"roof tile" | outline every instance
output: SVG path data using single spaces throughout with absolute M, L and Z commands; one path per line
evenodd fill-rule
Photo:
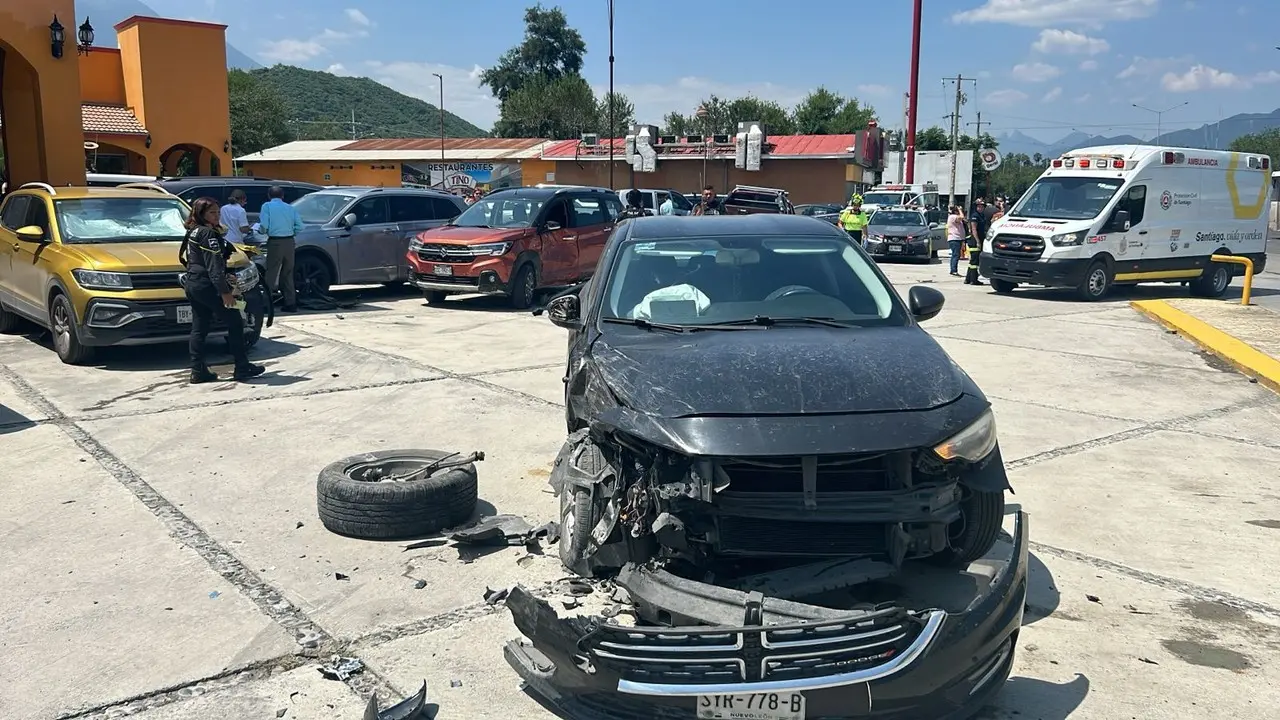
M 826 156 L 838 155 L 853 156 L 849 148 L 853 146 L 855 136 L 851 134 L 836 135 L 795 135 L 767 137 L 768 150 L 766 156 L 783 157 Z M 565 140 L 549 144 L 542 153 L 543 159 L 575 159 L 589 154 L 580 150 L 578 140 Z M 607 154 L 611 141 L 616 155 L 621 155 L 625 149 L 625 139 L 602 139 L 599 145 L 588 152 L 592 159 L 599 159 Z M 667 146 L 663 155 L 692 155 L 701 157 L 704 151 L 700 146 L 682 147 Z M 725 151 L 714 153 L 715 157 L 723 156 Z
M 145 135 L 149 132 L 139 121 L 132 111 L 128 107 L 92 104 L 82 104 L 82 122 L 84 132 L 88 134 L 133 135 Z

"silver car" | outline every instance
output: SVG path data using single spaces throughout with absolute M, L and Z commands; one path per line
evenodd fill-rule
M 460 215 L 467 207 L 462 198 L 443 191 L 409 188 L 336 187 L 324 189 L 305 195 L 292 203 L 306 227 L 296 237 L 295 274 L 296 286 L 300 291 L 309 287 L 324 293 L 333 285 L 379 284 L 396 285 L 405 283 L 410 278 L 406 255 L 410 241 L 419 232 L 443 225 Z
M 939 249 L 945 246 L 944 230 L 937 224 L 929 222 L 927 214 L 920 210 L 908 208 L 890 208 L 875 211 L 870 217 L 865 230 L 864 247 L 873 258 L 885 258 L 922 260 L 926 263 L 937 258 Z

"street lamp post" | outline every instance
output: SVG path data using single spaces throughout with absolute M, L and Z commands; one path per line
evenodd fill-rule
M 439 80 L 439 99 L 440 129 L 439 133 L 440 139 L 440 143 L 441 161 L 444 162 L 446 158 L 445 153 L 445 112 L 443 104 L 443 78 L 441 74 L 437 73 L 431 73 Z
M 615 166 L 614 157 L 615 149 L 614 136 L 616 132 L 616 105 L 614 91 L 614 0 L 608 0 L 609 54 L 608 60 L 609 64 L 609 88 L 607 97 L 609 129 L 608 133 L 609 153 L 608 161 L 609 165 L 609 186 L 611 190 L 616 189 L 614 178 Z
M 1132 104 L 1133 107 L 1142 110 L 1155 114 L 1157 118 L 1157 132 L 1153 142 L 1158 141 L 1161 135 L 1162 125 L 1162 118 L 1163 114 L 1182 107 L 1188 105 L 1190 101 L 1186 101 L 1177 105 L 1161 110 L 1157 110 L 1149 108 L 1136 104 Z

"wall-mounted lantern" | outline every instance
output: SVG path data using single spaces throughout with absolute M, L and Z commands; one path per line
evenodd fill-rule
M 150 133 L 148 132 L 145 137 L 144 142 L 145 147 L 149 149 L 152 145 L 152 138 Z
M 90 23 L 87 15 L 85 22 L 79 26 L 77 36 L 78 42 L 77 49 L 79 54 L 89 55 L 94 41 L 94 29 Z
M 65 39 L 64 27 L 59 21 L 55 13 L 52 23 L 49 25 L 52 57 L 59 60 L 63 55 L 63 50 Z
M 224 153 L 230 153 L 231 149 L 231 144 L 229 140 L 224 141 L 223 149 Z

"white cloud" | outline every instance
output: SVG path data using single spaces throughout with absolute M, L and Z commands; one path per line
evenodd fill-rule
M 1037 62 L 1017 64 L 1013 67 L 1011 73 L 1014 78 L 1021 81 L 1033 83 L 1044 82 L 1057 77 L 1061 74 L 1061 70 L 1055 66 Z
M 1085 60 L 1080 63 L 1078 67 L 1079 71 L 1092 71 L 1098 69 L 1099 63 L 1094 60 Z
M 889 96 L 893 92 L 892 88 L 885 85 L 877 84 L 863 84 L 856 87 L 858 94 L 866 96 L 881 97 Z
M 1025 101 L 1030 98 L 1027 94 L 1017 90 L 1007 89 L 992 92 L 986 96 L 986 101 L 992 105 L 1000 107 L 1009 107 Z
M 952 21 L 959 23 L 991 22 L 1033 27 L 1047 27 L 1055 25 L 1072 25 L 1090 27 L 1102 27 L 1106 22 L 1141 19 L 1151 16 L 1158 8 L 1158 0 L 986 0 L 980 7 L 952 14 Z
M 372 27 L 373 23 L 363 12 L 355 8 L 347 8 L 343 12 L 351 22 L 362 27 Z
M 341 63 L 335 63 L 330 65 L 326 68 L 326 72 L 336 75 L 347 75 L 348 72 L 345 66 Z
M 1077 104 L 1083 104 L 1091 100 L 1091 94 L 1086 93 L 1074 99 Z
M 1032 46 L 1035 51 L 1046 54 L 1089 55 L 1097 55 L 1107 52 L 1111 47 L 1105 39 L 1095 38 L 1070 30 L 1045 29 L 1040 32 L 1038 39 Z
M 986 70 L 981 70 L 983 71 L 979 71 L 977 75 L 979 79 L 989 79 L 992 75 L 990 71 Z
M 278 41 L 263 42 L 259 55 L 265 60 L 270 62 L 289 63 L 303 62 L 314 58 L 326 52 L 326 48 L 315 40 L 283 39 Z
M 1063 89 L 1060 87 L 1055 87 L 1043 96 L 1041 102 L 1046 103 L 1053 102 L 1060 99 L 1063 94 Z
M 1143 78 L 1157 77 L 1162 73 L 1171 71 L 1178 66 L 1187 64 L 1191 62 L 1190 57 L 1172 58 L 1148 58 L 1140 56 L 1135 56 L 1130 63 L 1116 77 L 1120 79 Z
M 1164 74 L 1161 80 L 1161 87 L 1169 92 L 1192 92 L 1210 90 L 1240 90 L 1249 89 L 1259 85 L 1280 82 L 1280 72 L 1268 71 L 1249 76 L 1243 76 L 1204 65 L 1195 65 L 1184 73 L 1169 72 Z
M 400 92 L 435 105 L 440 103 L 441 82 L 432 74 L 439 74 L 443 77 L 444 109 L 486 130 L 498 119 L 498 103 L 488 88 L 480 85 L 480 78 L 483 68 L 477 65 L 469 69 L 434 63 L 368 61 L 363 66 L 368 77 Z M 388 133 L 412 136 L 412 128 L 390 128 Z

